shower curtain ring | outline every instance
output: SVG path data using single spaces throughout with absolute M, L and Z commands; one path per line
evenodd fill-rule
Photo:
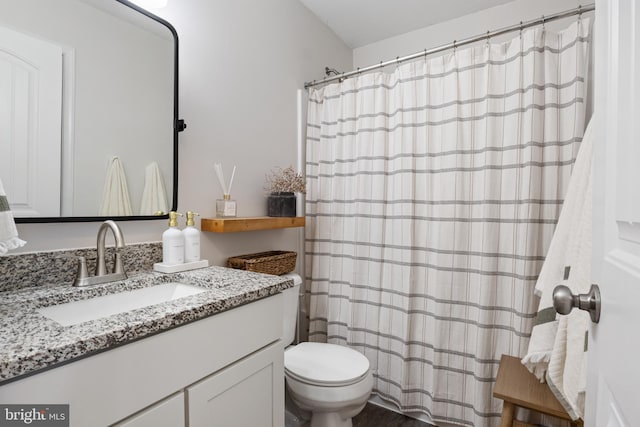
M 519 33 L 520 37 L 522 37 L 523 27 L 523 21 L 520 21 L 520 28 Z
M 545 17 L 546 16 L 542 15 L 542 30 L 545 31 L 545 25 L 546 25 L 545 21 Z

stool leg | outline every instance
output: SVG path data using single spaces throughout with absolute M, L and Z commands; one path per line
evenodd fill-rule
M 505 401 L 504 400 L 503 405 L 502 414 L 500 427 L 512 427 L 514 415 L 515 407 L 512 403 Z

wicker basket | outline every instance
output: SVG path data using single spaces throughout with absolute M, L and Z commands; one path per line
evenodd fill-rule
M 289 273 L 295 269 L 297 253 L 288 251 L 271 251 L 265 252 L 235 256 L 227 259 L 227 267 L 249 271 L 278 275 Z

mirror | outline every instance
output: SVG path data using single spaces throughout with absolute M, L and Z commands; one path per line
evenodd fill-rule
M 124 0 L 0 0 L 0 156 L 0 175 L 17 222 L 101 221 L 108 217 L 123 220 L 167 218 L 166 212 L 177 208 L 177 134 L 184 126 L 177 113 L 177 62 L 178 42 L 175 30 L 169 23 Z

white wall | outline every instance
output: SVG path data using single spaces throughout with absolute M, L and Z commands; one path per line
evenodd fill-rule
M 422 50 L 432 48 L 470 37 L 516 24 L 522 21 L 527 21 L 577 7 L 582 3 L 587 4 L 580 0 L 518 0 L 506 4 L 487 9 L 452 20 L 420 29 L 358 48 L 353 50 L 353 68 L 369 66 L 380 62 L 408 55 Z M 578 19 L 574 17 L 545 24 L 549 29 L 558 30 L 566 27 L 569 21 Z M 515 37 L 513 32 L 495 40 L 499 41 Z M 588 15 L 593 17 L 593 12 Z
M 352 62 L 352 51 L 297 0 L 169 0 L 168 7 L 156 12 L 174 25 L 180 38 L 180 116 L 186 120 L 188 127 L 180 136 L 179 165 L 179 211 L 193 210 L 207 217 L 215 217 L 215 199 L 222 197 L 213 170 L 214 162 L 222 162 L 227 174 L 238 165 L 231 196 L 238 201 L 238 216 L 257 216 L 266 214 L 266 198 L 263 188 L 265 174 L 274 166 L 296 165 L 296 90 L 303 87 L 304 81 L 322 76 L 325 64 L 348 69 Z M 202 233 L 202 256 L 215 264 L 222 265 L 230 255 L 273 249 L 298 249 L 299 229 L 224 234 Z M 19 235 L 29 243 L 21 251 L 30 251 L 95 245 L 98 223 L 75 223 L 71 224 L 18 224 Z M 167 224 L 163 221 L 121 222 L 127 243 L 159 240 Z

